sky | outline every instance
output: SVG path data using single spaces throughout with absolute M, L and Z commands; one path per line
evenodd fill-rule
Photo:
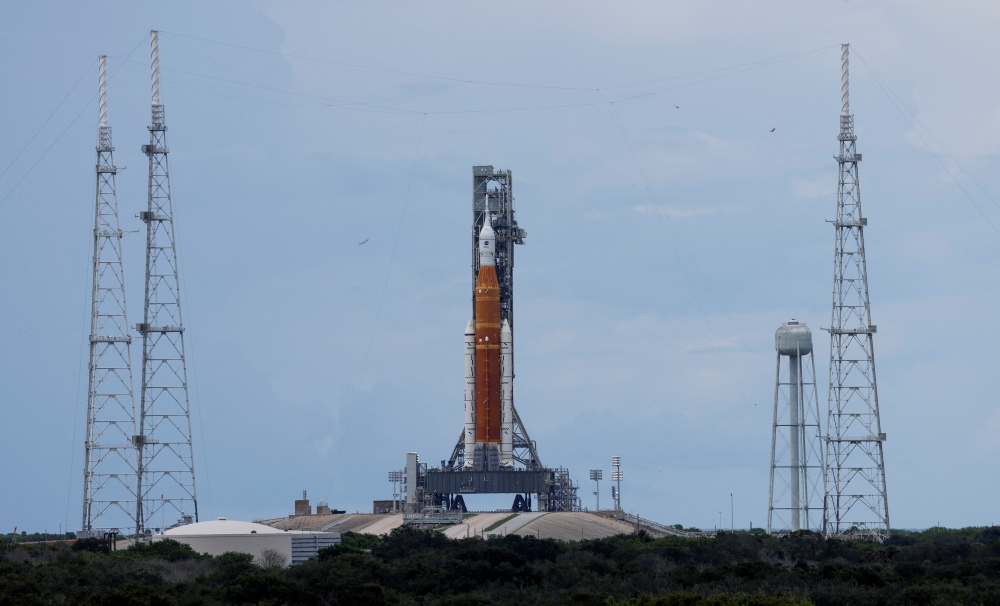
M 851 109 L 855 115 L 871 300 L 891 524 L 899 529 L 992 524 L 999 495 L 1000 409 L 995 361 L 1000 322 L 993 310 L 1000 291 L 1000 77 L 984 58 L 1000 53 L 1000 8 L 985 1 L 566 2 L 7 2 L 0 9 L 0 238 L 0 531 L 79 529 L 86 408 L 98 54 L 109 55 L 109 121 L 113 129 L 122 230 L 139 230 L 146 201 L 146 160 L 139 148 L 149 137 L 149 29 L 160 29 L 161 95 L 166 110 L 186 334 L 198 494 L 202 518 L 258 519 L 289 515 L 302 490 L 336 508 L 365 511 L 392 493 L 386 472 L 401 469 L 410 450 L 432 465 L 449 456 L 463 423 L 463 335 L 470 311 L 469 240 L 471 166 L 485 164 L 513 171 L 516 218 L 529 235 L 515 253 L 517 408 L 546 465 L 569 467 L 585 507 L 595 507 L 588 469 L 611 471 L 611 456 L 623 457 L 622 506 L 649 519 L 698 527 L 763 525 L 766 517 L 776 328 L 793 317 L 812 327 L 821 404 L 825 415 L 830 316 L 840 97 L 840 43 L 851 43 Z M 129 320 L 142 316 L 144 242 L 141 232 L 124 237 Z M 468 499 L 475 509 L 509 506 L 505 496 Z M 141 348 L 132 348 L 137 383 Z

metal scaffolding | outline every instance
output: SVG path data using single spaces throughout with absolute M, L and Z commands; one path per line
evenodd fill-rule
M 868 220 L 862 216 L 858 171 L 861 155 L 857 153 L 853 116 L 849 110 L 849 80 L 848 61 L 849 45 L 842 45 L 842 112 L 840 118 L 840 142 L 837 214 L 834 224 L 836 237 L 835 244 L 832 318 L 829 330 L 831 339 L 825 486 L 824 525 L 826 534 L 868 537 L 881 541 L 888 537 L 890 531 L 883 452 L 885 436 L 881 429 L 876 381 L 873 340 L 876 328 L 871 319 L 863 232 Z
M 119 221 L 115 179 L 117 171 L 113 157 L 112 130 L 107 121 L 107 85 L 106 56 L 99 59 L 100 117 L 96 170 L 96 191 L 93 258 L 90 346 L 82 524 L 82 535 L 100 531 L 129 531 L 136 526 L 135 520 L 137 496 L 137 459 L 132 440 L 136 433 L 136 424 L 130 351 L 131 337 L 128 330 L 122 256 L 122 236 Z
M 152 526 L 157 513 L 161 513 L 162 525 L 173 523 L 174 515 L 180 523 L 198 520 L 189 401 L 188 393 L 173 211 L 170 188 L 164 107 L 160 101 L 159 78 L 158 39 L 155 29 L 151 34 L 152 60 L 152 123 L 149 127 L 150 143 L 141 147 L 149 159 L 148 210 L 139 214 L 147 227 L 145 300 L 143 322 L 136 327 L 143 341 L 140 429 L 134 440 L 139 452 L 139 500 L 136 519 L 137 535 Z M 172 520 L 165 519 L 168 512 Z

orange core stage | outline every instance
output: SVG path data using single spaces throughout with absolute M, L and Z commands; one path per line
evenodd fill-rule
M 475 340 L 476 424 L 476 442 L 501 443 L 501 420 L 502 412 L 501 391 L 500 292 L 495 267 L 491 265 L 482 265 L 478 273 L 475 297 Z

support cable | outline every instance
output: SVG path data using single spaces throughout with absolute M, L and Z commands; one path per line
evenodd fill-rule
M 27 148 L 34 140 L 55 114 L 62 106 L 63 104 L 76 89 L 93 66 L 99 60 L 96 57 L 87 67 L 81 76 L 69 91 L 21 149 L 0 175 L 0 179 L 2 179 Z
M 904 120 L 910 127 L 926 148 L 934 157 L 974 207 L 995 232 L 1000 236 L 1000 230 L 988 217 L 938 154 L 932 148 L 904 112 L 902 108 L 905 108 L 923 128 L 948 156 L 979 188 L 1000 209 L 1000 204 L 990 195 L 986 191 L 940 142 L 926 126 L 902 102 L 866 61 L 857 52 L 856 47 L 852 47 L 858 58 L 890 102 Z
M 614 102 L 610 102 L 609 105 L 612 112 L 612 118 L 615 125 L 622 137 L 645 186 L 648 196 L 653 203 L 657 218 L 667 235 L 667 240 L 673 253 L 693 295 L 697 306 L 714 340 L 720 342 L 703 306 L 697 294 L 689 274 L 674 242 L 675 237 L 667 227 L 663 220 L 663 212 L 647 178 L 639 162 L 625 130 L 622 124 Z M 721 354 L 733 380 L 749 408 L 754 421 L 763 436 L 764 431 L 755 413 L 755 406 L 750 402 L 736 376 L 725 352 L 720 349 Z M 685 248 L 694 265 L 693 257 L 680 240 L 678 235 L 676 236 L 680 245 Z M 673 223 L 667 215 L 667 221 L 673 229 Z M 604 99 L 603 93 L 598 89 L 599 96 Z
M 370 67 L 250 47 L 170 32 L 162 31 L 169 36 L 186 38 L 240 49 L 298 59 L 361 69 L 456 82 L 460 85 L 473 84 L 573 91 L 593 91 L 594 87 L 572 87 L 483 81 L 415 73 L 399 70 Z M 617 101 L 622 102 L 646 97 L 738 74 L 823 51 L 837 46 L 833 45 L 735 65 L 626 84 L 605 87 L 601 90 L 625 88 L 675 79 L 685 78 L 723 71 L 731 72 L 689 83 L 627 97 Z M 311 97 L 355 105 L 364 105 L 404 113 L 418 113 L 431 115 L 444 114 L 485 113 L 547 109 L 560 109 L 592 106 L 600 103 L 584 103 L 474 110 L 464 110 L 429 112 L 379 105 L 379 104 L 448 90 L 444 89 L 373 103 L 349 101 L 276 88 L 245 75 L 238 74 L 259 83 L 260 87 L 300 97 Z M 246 86 L 255 86 L 247 83 L 215 78 L 195 73 L 181 72 L 198 77 L 220 80 Z M 221 65 L 182 45 L 185 49 L 214 63 Z M 234 73 L 239 72 L 221 66 Z
M 54 147 L 90 106 L 99 95 L 94 95 L 68 125 L 34 163 L 15 184 L 0 201 L 0 205 L 4 204 L 17 188 L 34 169 L 48 153 Z M 129 57 L 138 49 L 142 42 L 141 42 L 132 49 L 128 55 Z M 121 70 L 121 65 L 109 78 L 113 78 Z
M 380 317 L 383 306 L 394 259 L 409 198 L 416 164 L 422 144 L 426 121 L 426 114 L 424 114 L 416 148 L 411 165 L 411 169 L 403 200 L 389 261 L 372 331 L 363 364 L 357 388 L 352 402 L 343 436 L 334 466 L 331 481 L 331 488 L 333 488 L 339 468 L 340 463 L 347 440 L 356 405 L 360 395 Z
M 314 62 L 379 72 L 457 82 L 465 84 L 475 84 L 557 90 L 584 91 L 593 91 L 595 87 L 579 87 L 486 81 L 418 73 L 386 68 L 380 68 L 299 55 L 257 48 L 160 30 L 160 33 L 175 37 L 180 37 L 245 50 Z M 790 54 L 708 70 L 619 85 L 602 87 L 602 91 L 629 87 L 688 77 L 780 60 L 785 60 L 837 47 L 837 44 L 808 51 L 801 51 Z

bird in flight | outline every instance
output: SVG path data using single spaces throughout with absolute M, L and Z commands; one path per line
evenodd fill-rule
M 367 239 L 363 241 L 358 244 L 359 246 L 364 244 L 369 241 L 370 238 Z
M 768 132 L 773 132 L 771 133 L 775 132 L 776 127 L 774 128 L 773 128 Z
M 673 106 L 678 109 L 679 109 L 679 106 L 675 106 L 677 105 Z

